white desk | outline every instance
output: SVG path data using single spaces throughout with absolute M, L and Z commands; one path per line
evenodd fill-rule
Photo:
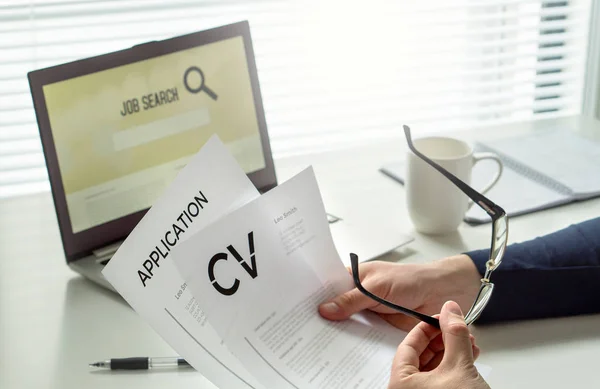
M 89 372 L 87 363 L 101 359 L 123 356 L 169 356 L 175 353 L 128 306 L 121 298 L 90 283 L 69 270 L 65 264 L 50 193 L 0 201 L 0 389 L 25 388 L 135 388 L 146 389 L 170 387 L 185 388 L 215 388 L 194 370 L 142 372 Z M 600 315 L 522 322 L 473 328 L 482 349 L 481 362 L 494 368 L 489 381 L 493 388 L 528 388 L 600 387 L 600 377 L 596 372 L 600 353 Z M 397 159 L 406 149 L 401 137 L 384 143 L 365 145 L 356 149 L 276 160 L 279 180 L 283 181 L 310 164 L 314 166 L 328 211 L 341 216 L 350 208 L 359 208 L 366 212 L 384 212 L 389 215 L 388 227 L 399 232 L 413 231 L 404 206 L 404 189 L 377 170 L 382 164 Z M 463 225 L 456 234 L 436 238 L 414 233 L 416 238 L 410 245 L 385 256 L 385 260 L 420 262 L 486 246 L 490 238 L 490 224 L 474 227 Z M 600 214 L 600 198 L 511 219 L 510 242 L 520 241 L 553 231 Z M 465 138 L 500 137 L 539 129 L 543 122 L 533 125 L 501 127 L 490 132 L 468 132 L 457 134 Z M 600 126 L 593 128 L 585 122 L 582 131 L 600 137 Z M 578 126 L 578 118 L 560 121 L 564 126 Z

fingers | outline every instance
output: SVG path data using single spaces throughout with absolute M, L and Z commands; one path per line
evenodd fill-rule
M 421 370 L 425 366 L 429 364 L 437 355 L 443 356 L 444 346 L 442 336 L 440 332 L 433 340 L 431 340 L 426 350 L 421 354 L 420 358 L 420 362 Z
M 430 343 L 426 350 L 421 354 L 420 361 L 420 371 L 430 371 L 434 369 L 439 365 L 442 360 L 444 352 L 444 347 L 442 333 L 433 339 Z M 472 347 L 474 358 L 476 360 L 480 353 L 480 349 L 475 343 L 475 337 L 472 335 L 470 335 L 470 339 Z
M 363 294 L 357 289 L 355 288 L 350 291 L 336 297 L 332 300 L 324 303 L 320 305 L 318 310 L 322 317 L 331 320 L 345 320 L 355 313 L 376 306 L 378 303 Z
M 435 354 L 431 360 L 426 364 L 421 367 L 421 371 L 424 372 L 428 372 L 433 370 L 437 368 L 440 364 L 443 358 L 444 354 L 445 353 L 442 352 Z
M 473 358 L 476 361 L 480 354 L 480 348 L 476 345 L 476 341 L 475 337 L 471 334 L 470 333 L 471 346 L 472 344 Z
M 421 321 L 410 316 L 402 314 L 395 313 L 389 314 L 380 313 L 379 315 L 385 320 L 393 326 L 407 332 L 411 331 L 415 326 L 421 322 Z M 419 311 L 418 307 L 416 310 Z
M 470 332 L 466 324 L 461 310 L 458 304 L 452 301 L 448 301 L 442 308 L 440 315 L 440 324 L 445 348 L 444 355 L 441 364 L 452 366 L 456 366 L 460 364 L 474 364 L 474 355 Z
M 415 373 L 419 371 L 420 363 L 420 357 L 428 347 L 433 339 L 440 334 L 439 330 L 429 324 L 422 322 L 414 328 L 408 334 L 398 347 L 393 363 L 392 372 L 398 379 Z
M 476 361 L 480 354 L 480 349 L 475 343 L 472 347 L 473 355 L 473 359 Z

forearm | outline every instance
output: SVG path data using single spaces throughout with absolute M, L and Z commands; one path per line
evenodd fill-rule
M 492 280 L 496 286 L 490 302 L 478 322 L 479 323 L 596 313 L 600 312 L 600 218 L 596 218 L 526 242 L 510 245 L 507 249 L 501 265 L 492 275 Z M 489 250 L 479 250 L 466 253 L 473 261 L 481 275 L 485 270 L 485 263 L 489 257 Z

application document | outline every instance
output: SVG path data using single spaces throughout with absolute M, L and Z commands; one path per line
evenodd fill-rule
M 125 299 L 175 350 L 212 383 L 221 388 L 386 388 L 394 353 L 406 333 L 392 327 L 374 314 L 362 313 L 342 322 L 332 322 L 322 319 L 317 312 L 318 304 L 351 289 L 353 283 L 335 248 L 313 170 L 309 168 L 283 184 L 261 196 L 220 140 L 215 135 L 190 161 L 136 227 L 103 271 L 104 276 Z
M 330 322 L 320 317 L 316 309 L 320 303 L 352 288 L 351 277 L 339 258 L 330 233 L 324 207 L 313 171 L 309 168 L 266 194 L 223 217 L 207 228 L 178 245 L 173 252 L 173 259 L 211 324 L 229 349 L 266 388 L 383 388 L 387 386 L 393 357 L 405 333 L 393 327 L 377 316 L 363 313 L 341 322 Z
M 195 155 L 139 223 L 117 252 L 103 271 L 105 277 L 121 295 L 169 344 L 197 370 L 219 388 L 263 388 L 256 380 L 226 348 L 215 331 L 207 321 L 200 304 L 193 296 L 172 262 L 172 252 L 182 241 L 217 219 L 259 196 L 258 192 L 234 159 L 217 137 L 213 136 L 201 150 Z

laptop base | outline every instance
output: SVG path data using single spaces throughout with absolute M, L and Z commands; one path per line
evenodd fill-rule
M 76 272 L 80 274 L 91 281 L 111 291 L 116 292 L 116 291 L 108 281 L 104 277 L 102 274 L 102 271 L 105 265 L 98 262 L 96 256 L 89 256 L 69 263 L 69 267 Z

